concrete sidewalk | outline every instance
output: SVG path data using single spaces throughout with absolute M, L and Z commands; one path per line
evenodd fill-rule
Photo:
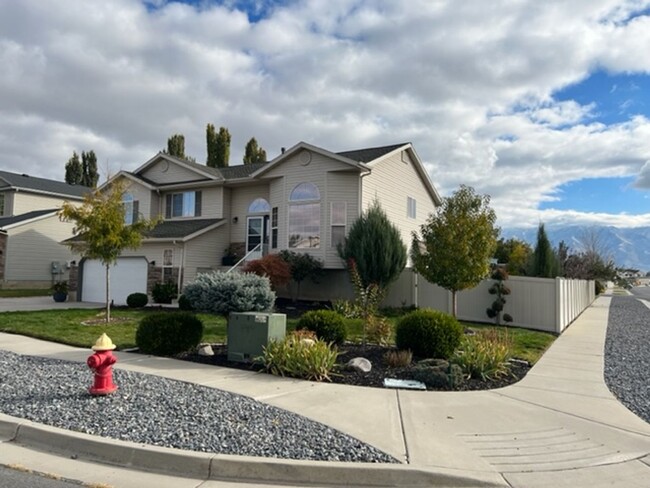
M 610 298 L 601 296 L 561 335 L 523 381 L 507 388 L 480 392 L 425 392 L 389 390 L 307 382 L 130 353 L 118 353 L 120 368 L 177 379 L 242 394 L 322 422 L 379 448 L 404 462 L 404 466 L 359 465 L 355 463 L 322 463 L 242 458 L 235 456 L 209 455 L 142 446 L 67 432 L 0 415 L 0 440 L 14 440 L 3 444 L 0 463 L 18 462 L 21 445 L 69 454 L 75 449 L 69 438 L 95 444 L 87 446 L 88 459 L 145 470 L 174 471 L 192 477 L 188 466 L 196 466 L 195 479 L 223 478 L 286 484 L 340 486 L 505 486 L 520 488 L 555 487 L 648 487 L 650 478 L 650 426 L 621 405 L 608 390 L 603 380 L 603 355 Z M 18 353 L 85 362 L 89 351 L 12 335 L 0 334 L 0 348 Z

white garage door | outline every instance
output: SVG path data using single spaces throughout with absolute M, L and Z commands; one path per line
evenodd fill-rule
M 119 258 L 116 264 L 110 268 L 110 287 L 111 295 L 114 305 L 125 305 L 127 297 L 131 294 L 137 292 L 147 293 L 147 262 L 144 257 L 138 258 Z M 86 260 L 83 264 L 82 291 L 82 301 L 105 303 L 105 267 L 99 260 Z

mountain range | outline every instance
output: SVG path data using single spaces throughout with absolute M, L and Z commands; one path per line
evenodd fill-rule
M 587 238 L 595 239 L 601 254 L 612 259 L 618 268 L 635 269 L 645 272 L 650 270 L 650 227 L 622 228 L 610 226 L 591 226 L 569 225 L 567 226 L 548 226 L 544 228 L 550 241 L 554 248 L 563 240 L 569 247 L 569 253 L 580 252 L 583 248 L 582 242 Z M 507 239 L 513 237 L 528 242 L 534 249 L 537 238 L 537 228 L 512 228 L 501 230 L 501 237 Z

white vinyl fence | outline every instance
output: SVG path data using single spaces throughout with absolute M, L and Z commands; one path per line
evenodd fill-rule
M 558 278 L 552 279 L 512 276 L 506 282 L 512 293 L 506 297 L 504 313 L 509 313 L 513 318 L 511 325 L 526 328 L 546 331 L 559 334 L 595 300 L 595 281 Z M 421 308 L 430 308 L 452 313 L 452 296 L 450 292 L 436 285 L 431 284 L 408 268 L 392 286 L 384 303 L 385 306 L 393 306 L 416 305 Z M 458 303 L 457 315 L 460 320 L 476 322 L 490 322 L 486 312 L 496 297 L 489 294 L 488 290 L 494 280 L 484 280 L 477 287 L 457 293 Z

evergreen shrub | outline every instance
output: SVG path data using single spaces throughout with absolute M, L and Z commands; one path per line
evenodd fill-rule
M 453 316 L 439 311 L 428 309 L 421 309 L 410 313 L 401 318 L 396 325 L 395 342 L 398 349 L 410 349 L 415 356 L 422 358 L 436 358 L 447 359 L 452 355 L 460 343 L 463 333 L 463 327 Z
M 148 301 L 148 296 L 144 293 L 137 292 L 131 294 L 127 296 L 126 303 L 129 308 L 141 308 L 147 305 Z
M 160 312 L 148 315 L 141 320 L 136 331 L 136 344 L 142 353 L 167 356 L 177 354 L 188 350 L 198 345 L 203 335 L 203 322 L 193 314 L 186 312 Z
M 344 318 L 339 314 L 330 310 L 315 310 L 307 312 L 301 316 L 296 327 L 298 329 L 306 329 L 315 332 L 318 338 L 326 342 L 330 342 L 339 345 L 343 343 L 347 336 L 347 331 L 345 325 Z
M 178 288 L 176 284 L 170 281 L 165 282 L 167 283 L 156 283 L 152 290 L 152 297 L 154 302 L 160 304 L 170 304 L 172 300 L 176 298 L 178 294 Z
M 275 299 L 275 294 L 272 290 L 269 279 L 250 273 L 230 272 L 232 273 L 217 272 L 206 274 L 199 274 L 195 281 L 185 286 L 183 294 L 187 299 L 191 307 L 196 311 L 214 313 L 228 316 L 229 312 L 266 312 L 272 309 Z

